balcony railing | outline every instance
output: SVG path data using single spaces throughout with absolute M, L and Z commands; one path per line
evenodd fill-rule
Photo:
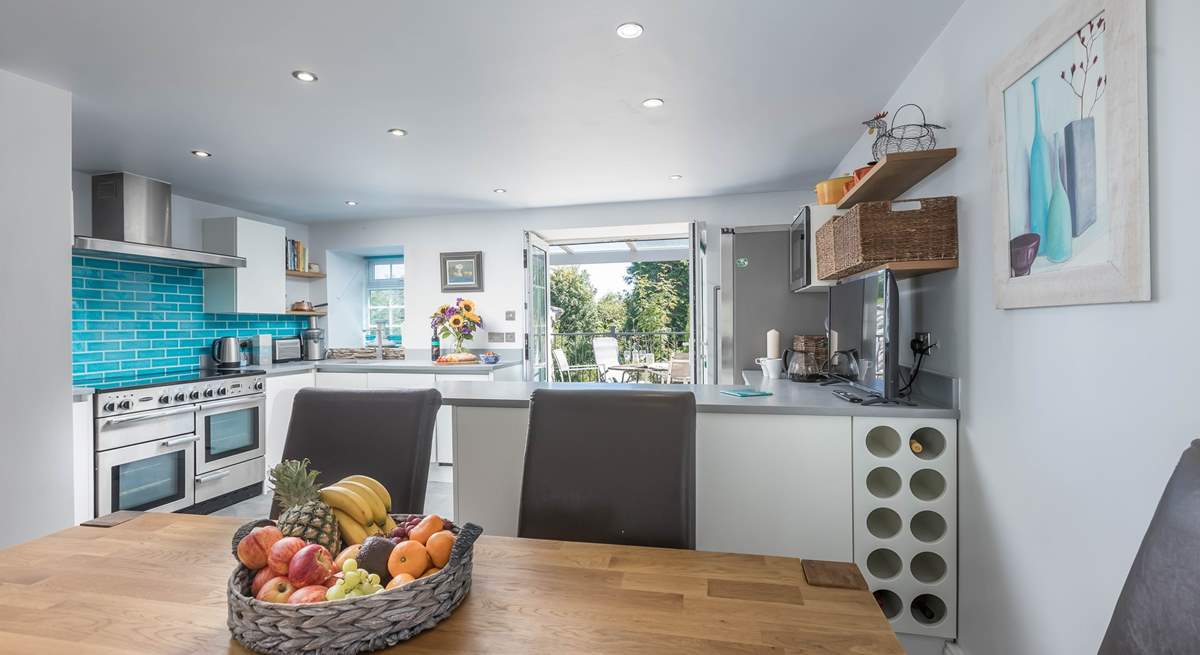
M 558 362 L 554 362 L 555 378 L 581 382 L 598 380 L 596 356 L 593 347 L 593 340 L 602 337 L 614 338 L 617 342 L 618 360 L 619 364 L 636 364 L 658 362 L 668 362 L 673 354 L 689 352 L 689 341 L 687 332 L 660 331 L 656 332 L 573 332 L 552 334 L 552 348 L 562 350 L 570 367 L 592 367 L 587 369 L 571 370 L 569 376 L 560 376 Z

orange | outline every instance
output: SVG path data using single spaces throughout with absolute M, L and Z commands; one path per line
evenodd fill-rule
M 423 544 L 413 540 L 407 540 L 395 546 L 388 559 L 388 571 L 394 577 L 403 574 L 407 574 L 415 578 L 425 571 L 429 566 L 429 556 Z
M 444 567 L 450 558 L 451 550 L 455 542 L 455 537 L 449 530 L 442 530 L 431 535 L 426 542 L 426 549 L 434 566 L 439 567 Z
M 434 567 L 430 568 L 421 575 L 420 578 L 428 577 L 433 575 L 439 572 L 441 568 Z
M 403 586 L 414 581 L 414 577 L 406 573 L 401 573 L 395 577 L 386 585 L 385 589 L 392 589 Z
M 409 539 L 416 541 L 424 545 L 432 534 L 442 530 L 444 526 L 444 522 L 442 518 L 435 514 L 430 514 L 420 521 L 409 533 Z

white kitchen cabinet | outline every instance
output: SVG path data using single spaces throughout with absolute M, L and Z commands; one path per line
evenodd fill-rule
M 443 405 L 439 411 L 437 421 L 436 439 L 437 443 L 436 448 L 437 460 L 440 465 L 454 465 L 454 414 L 449 406 Z M 494 372 L 486 374 L 448 374 L 438 373 L 435 378 L 438 383 L 461 381 L 486 382 L 494 380 Z
M 704 550 L 798 557 L 809 559 L 848 561 L 853 557 L 853 532 L 851 422 L 849 417 L 719 413 L 697 414 L 696 447 L 696 491 L 697 549 Z
M 338 372 L 317 371 L 315 375 L 315 384 L 319 388 L 368 389 L 368 373 Z
M 816 233 L 818 229 L 841 212 L 833 205 L 812 204 L 808 206 L 810 211 L 809 218 L 809 227 L 807 237 L 807 243 L 810 279 L 809 286 L 802 288 L 800 292 L 826 292 L 828 287 L 838 284 L 838 279 L 818 279 L 817 274 L 816 241 Z
M 240 217 L 206 219 L 202 221 L 202 236 L 204 250 L 246 258 L 245 268 L 227 269 L 205 269 L 204 274 L 204 311 L 212 313 L 253 313 L 280 314 L 286 310 L 285 248 L 286 232 L 283 227 Z
M 93 402 L 92 396 L 88 395 L 84 399 L 73 402 L 72 414 L 73 424 L 73 444 L 72 477 L 74 488 L 73 514 L 75 524 L 95 518 L 94 497 L 94 471 Z
M 367 373 L 367 387 L 374 389 L 429 389 L 435 386 L 436 381 L 434 374 L 408 373 Z M 434 442 L 430 452 L 430 463 L 438 462 L 436 425 L 435 426 Z
M 517 530 L 529 412 L 528 408 L 449 407 L 455 416 L 453 424 L 457 431 L 453 440 L 455 451 L 454 516 L 461 524 L 470 521 L 485 527 L 487 534 L 497 536 L 517 536 Z
M 296 374 L 268 377 L 265 384 L 266 425 L 265 464 L 268 471 L 281 461 L 292 411 L 295 394 L 301 389 L 315 386 L 315 378 L 312 370 Z

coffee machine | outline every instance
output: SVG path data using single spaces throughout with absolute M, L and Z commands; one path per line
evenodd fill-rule
M 308 328 L 301 332 L 301 342 L 303 359 L 309 361 L 323 360 L 326 356 L 326 351 L 324 337 L 324 330 L 317 326 L 317 317 L 310 315 Z

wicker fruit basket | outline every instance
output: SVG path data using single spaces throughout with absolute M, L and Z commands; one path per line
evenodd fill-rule
M 892 201 L 864 202 L 856 204 L 846 214 L 830 220 L 818 229 L 815 236 L 816 242 L 817 278 L 822 279 L 838 279 L 892 262 L 958 259 L 956 197 L 948 196 L 900 201 L 896 203 L 919 203 L 919 209 L 903 211 L 894 210 Z
M 259 601 L 249 595 L 253 573 L 240 563 L 228 581 L 228 626 L 234 638 L 246 647 L 258 652 L 273 655 L 347 655 L 370 652 L 393 646 L 435 626 L 455 610 L 470 590 L 474 542 L 482 533 L 482 528 L 471 523 L 451 528 L 457 537 L 446 566 L 439 572 L 397 588 L 355 598 L 307 604 L 291 605 Z M 392 515 L 399 523 L 409 515 Z

